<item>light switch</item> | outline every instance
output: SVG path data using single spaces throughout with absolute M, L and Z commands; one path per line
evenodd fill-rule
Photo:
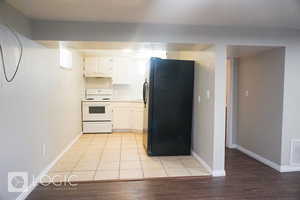
M 249 91 L 247 89 L 245 92 L 245 96 L 248 97 L 249 95 Z
M 207 99 L 210 99 L 210 90 L 207 90 L 206 93 Z
M 201 97 L 199 95 L 198 97 L 198 103 L 202 102 L 201 101 Z

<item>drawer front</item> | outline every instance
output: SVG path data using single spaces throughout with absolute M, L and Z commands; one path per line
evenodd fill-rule
M 112 123 L 110 122 L 83 122 L 83 133 L 111 133 L 112 131 Z

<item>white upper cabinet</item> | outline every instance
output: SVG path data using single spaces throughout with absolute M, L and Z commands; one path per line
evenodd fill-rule
M 99 65 L 98 70 L 99 68 L 99 74 L 102 74 L 104 78 L 105 77 L 112 77 L 113 70 L 114 64 L 114 58 L 110 57 L 102 57 L 98 58 Z
M 85 76 L 88 77 L 96 77 L 98 72 L 98 58 L 94 57 L 88 57 L 90 58 L 85 58 Z
M 114 64 L 113 70 L 112 83 L 116 85 L 117 84 L 129 84 L 131 83 L 131 79 L 130 75 L 131 75 L 130 69 L 132 68 L 132 64 L 133 62 L 131 58 L 127 57 L 116 57 L 114 61 L 115 61 L 115 66 Z
M 88 77 L 112 77 L 113 70 L 114 64 L 114 59 L 111 57 L 86 57 L 85 60 L 85 76 Z

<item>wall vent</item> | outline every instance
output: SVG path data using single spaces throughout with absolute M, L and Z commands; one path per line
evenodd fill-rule
M 291 145 L 291 165 L 299 165 L 300 167 L 300 140 L 292 140 Z

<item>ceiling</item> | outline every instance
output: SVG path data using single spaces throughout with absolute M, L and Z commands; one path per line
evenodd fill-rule
M 212 46 L 213 45 L 205 44 L 192 44 L 180 43 L 182 44 L 174 43 L 163 43 L 129 42 L 92 42 L 70 41 L 37 41 L 40 43 L 50 48 L 57 48 L 62 47 L 69 48 L 77 50 L 157 50 L 180 51 L 198 51 L 203 50 Z
M 230 58 L 246 57 L 249 56 L 256 55 L 262 52 L 270 50 L 276 48 L 282 48 L 282 47 L 264 46 L 229 46 L 227 49 L 227 57 Z
M 171 24 L 181 24 L 204 25 L 241 27 L 262 27 L 291 28 L 300 29 L 300 0 L 5 0 L 11 5 L 20 11 L 25 15 L 33 19 L 67 21 L 90 21 L 113 22 L 146 23 Z

